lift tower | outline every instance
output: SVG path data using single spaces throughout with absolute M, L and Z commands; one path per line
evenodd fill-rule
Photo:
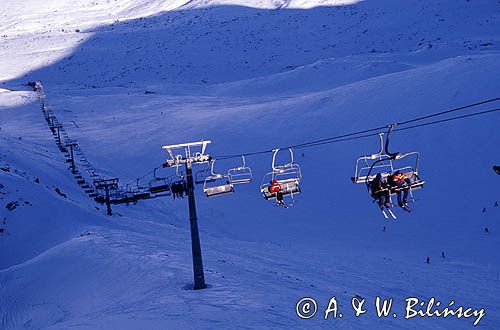
M 168 145 L 161 147 L 167 151 L 169 157 L 163 165 L 165 167 L 177 167 L 184 165 L 186 170 L 186 176 L 187 192 L 189 207 L 191 238 L 193 265 L 194 281 L 193 289 L 197 290 L 206 288 L 203 266 L 199 232 L 197 220 L 192 169 L 193 165 L 206 163 L 210 161 L 210 156 L 205 153 L 206 147 L 211 141 L 196 142 L 173 145 Z

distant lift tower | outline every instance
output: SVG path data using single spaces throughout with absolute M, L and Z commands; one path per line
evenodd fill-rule
M 197 142 L 163 146 L 162 148 L 166 150 L 169 156 L 163 166 L 166 167 L 177 167 L 184 165 L 186 172 L 187 195 L 188 197 L 190 221 L 192 250 L 194 281 L 194 285 L 193 289 L 197 290 L 206 288 L 203 266 L 201 249 L 195 202 L 194 187 L 192 171 L 193 165 L 206 163 L 211 160 L 210 156 L 205 153 L 206 147 L 212 141 L 201 141 Z

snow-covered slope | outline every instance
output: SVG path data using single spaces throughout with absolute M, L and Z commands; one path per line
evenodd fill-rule
M 497 26 L 499 25 L 498 4 L 488 1 L 462 2 L 458 4 L 454 1 L 366 1 L 351 5 L 333 5 L 317 6 L 307 10 L 295 7 L 279 9 L 280 2 L 255 1 L 242 5 L 228 0 L 219 5 L 208 1 L 192 1 L 176 10 L 160 12 L 153 16 L 145 17 L 148 12 L 145 8 L 157 8 L 136 0 L 116 9 L 110 3 L 107 11 L 102 2 L 96 9 L 100 14 L 77 8 L 61 12 L 69 18 L 82 22 L 83 28 L 57 19 L 48 19 L 54 26 L 34 26 L 33 31 L 21 33 L 7 24 L 2 46 L 8 55 L 12 46 L 15 50 L 16 60 L 26 59 L 20 62 L 36 62 L 19 66 L 4 65 L 9 69 L 0 79 L 19 77 L 19 70 L 24 73 L 44 65 L 53 64 L 35 74 L 40 80 L 57 74 L 59 82 L 65 81 L 82 86 L 125 85 L 143 85 L 149 83 L 188 83 L 209 84 L 262 76 L 286 71 L 322 60 L 348 56 L 362 64 L 366 62 L 366 53 L 374 59 L 395 59 L 388 55 L 398 53 L 398 60 L 410 63 L 429 62 L 459 54 L 498 50 Z M 16 7 L 22 13 L 14 17 L 20 26 L 31 26 L 29 18 L 22 14 L 26 9 Z M 105 25 L 99 23 L 108 21 L 100 16 L 115 18 L 122 14 L 124 18 L 141 17 Z M 313 0 L 309 5 L 322 5 Z M 38 54 L 49 50 L 50 55 Z M 180 4 L 165 2 L 168 6 Z M 10 56 L 5 56 L 7 61 L 11 61 Z M 29 56 L 34 52 L 40 56 Z
M 498 114 L 394 133 L 392 149 L 403 151 L 418 150 L 421 154 L 421 174 L 428 185 L 417 193 L 412 215 L 397 210 L 398 220 L 385 221 L 371 202 L 364 186 L 350 183 L 356 157 L 377 151 L 376 137 L 295 151 L 304 175 L 301 196 L 293 207 L 285 210 L 263 200 L 258 190 L 261 177 L 271 168 L 271 154 L 247 157 L 256 177 L 252 184 L 238 188 L 234 195 L 207 200 L 197 188 L 197 203 L 208 289 L 196 292 L 185 289 L 192 277 L 187 202 L 167 198 L 114 207 L 115 215 L 110 217 L 78 188 L 42 117 L 36 94 L 21 83 L 42 79 L 50 107 L 101 174 L 119 177 L 122 183 L 132 182 L 165 160 L 161 145 L 211 138 L 210 153 L 216 156 L 268 149 L 379 126 L 500 96 L 499 4 L 491 1 L 145 1 L 87 1 L 75 3 L 54 0 L 42 3 L 9 1 L 0 19 L 0 158 L 1 163 L 0 306 L 2 328 L 96 329 L 304 328 L 375 329 L 469 329 L 474 321 L 450 319 L 377 319 L 372 308 L 366 317 L 354 318 L 349 299 L 357 294 L 372 300 L 378 295 L 395 298 L 397 311 L 404 312 L 404 299 L 409 295 L 487 309 L 478 329 L 496 329 L 500 323 L 499 299 L 500 243 L 498 178 L 490 168 L 499 158 Z M 346 316 L 341 320 L 300 320 L 295 314 L 295 303 L 304 296 L 315 296 L 323 309 L 332 295 L 338 296 Z M 238 159 L 216 162 L 221 170 L 238 165 Z M 500 108 L 500 101 L 474 109 Z M 151 173 L 139 182 L 146 185 L 152 178 Z M 162 168 L 158 175 L 173 174 Z

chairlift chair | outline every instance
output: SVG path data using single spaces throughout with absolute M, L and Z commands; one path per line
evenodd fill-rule
M 380 148 L 378 152 L 374 154 L 361 156 L 356 161 L 355 172 L 355 176 L 351 178 L 352 182 L 357 184 L 362 183 L 366 184 L 370 193 L 373 197 L 371 190 L 370 183 L 379 173 L 385 181 L 397 171 L 399 171 L 407 177 L 410 181 L 409 187 L 408 187 L 411 200 L 414 200 L 413 195 L 413 190 L 421 189 L 424 185 L 425 181 L 420 179 L 418 169 L 420 156 L 418 152 L 414 151 L 402 154 L 400 153 L 392 153 L 388 151 L 389 141 L 389 137 L 394 125 L 390 125 L 385 142 L 385 149 L 384 146 L 384 133 L 379 133 Z M 400 161 L 404 159 L 412 160 L 412 166 L 400 166 Z M 390 188 L 390 196 L 394 196 L 399 192 L 399 188 Z
M 301 193 L 300 184 L 302 177 L 300 166 L 294 162 L 293 151 L 292 149 L 288 149 L 290 154 L 290 162 L 285 164 L 279 165 L 276 164 L 276 156 L 280 150 L 280 149 L 273 150 L 272 171 L 264 175 L 260 188 L 261 193 L 266 200 L 276 199 L 277 193 L 269 191 L 272 181 L 276 180 L 281 187 L 280 193 L 285 197 L 289 195 L 294 202 L 294 195 Z
M 169 196 L 171 195 L 171 191 L 170 184 L 168 180 L 168 178 L 162 177 L 157 177 L 156 172 L 157 168 L 155 168 L 154 171 L 154 177 L 149 183 L 149 192 L 155 196 L 153 197 Z
M 209 163 L 207 167 L 196 172 L 194 178 L 195 184 L 204 184 L 206 179 L 211 175 L 211 168 Z
M 215 173 L 214 168 L 215 160 L 211 160 L 211 175 L 206 178 L 203 186 L 203 190 L 207 197 L 212 197 L 234 193 L 234 188 L 233 184 L 231 184 L 229 180 L 229 176 L 226 174 Z
M 170 186 L 171 186 L 176 183 L 184 183 L 186 182 L 184 173 L 180 168 L 180 166 L 175 166 L 176 168 L 176 173 L 168 177 L 167 180 Z
M 119 188 L 115 190 L 113 194 L 110 195 L 110 203 L 112 204 L 116 204 L 129 203 L 126 190 Z
M 242 165 L 234 168 L 229 169 L 228 174 L 229 183 L 233 185 L 238 184 L 246 184 L 251 182 L 253 178 L 252 171 L 250 167 L 246 166 L 246 161 L 244 156 L 242 154 Z
M 155 195 L 155 197 L 166 196 L 172 195 L 171 194 L 170 185 L 168 182 L 167 178 L 155 178 L 150 181 L 149 185 L 149 189 L 150 193 Z
M 147 199 L 151 198 L 150 191 L 149 193 L 148 187 L 140 186 L 139 184 L 139 180 L 141 179 L 137 179 L 136 182 L 136 188 L 132 191 L 133 193 L 133 197 L 134 202 L 138 202 L 136 201 L 143 199 Z
M 125 192 L 124 192 L 127 203 L 127 205 L 131 202 L 137 202 L 134 199 L 134 193 L 129 183 L 125 187 Z

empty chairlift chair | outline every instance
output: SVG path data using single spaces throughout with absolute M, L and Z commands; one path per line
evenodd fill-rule
M 155 168 L 154 171 L 154 177 L 149 183 L 149 191 L 154 197 L 169 196 L 171 195 L 171 189 L 168 178 L 162 177 L 157 177 L 156 172 L 157 168 Z
M 208 165 L 209 166 L 196 172 L 194 178 L 195 184 L 204 184 L 206 179 L 210 176 L 211 176 L 211 165 L 208 163 L 207 163 Z
M 130 185 L 131 184 L 127 184 L 125 187 L 125 197 L 127 205 L 131 202 L 136 202 L 136 200 L 134 200 L 134 194 L 133 190 Z
M 234 168 L 232 168 L 228 171 L 228 175 L 229 183 L 233 185 L 238 184 L 246 184 L 251 182 L 253 178 L 252 171 L 250 167 L 246 166 L 246 161 L 244 156 L 242 156 L 242 165 Z
M 211 175 L 206 178 L 204 182 L 203 190 L 207 197 L 212 197 L 234 193 L 234 186 L 230 183 L 229 178 L 227 174 L 220 174 L 214 172 L 214 166 L 215 160 L 211 160 Z
M 136 187 L 133 191 L 133 199 L 136 203 L 139 200 L 152 198 L 151 197 L 151 195 L 149 191 L 149 187 L 141 186 L 139 183 L 140 179 L 137 179 L 136 182 Z
M 290 162 L 285 164 L 277 165 L 276 162 L 276 157 L 280 149 L 273 150 L 272 168 L 272 172 L 267 173 L 263 178 L 260 188 L 261 193 L 266 200 L 272 200 L 277 198 L 277 192 L 271 192 L 269 188 L 274 180 L 279 184 L 281 188 L 280 193 L 285 197 L 289 196 L 293 204 L 294 199 L 294 195 L 301 193 L 300 184 L 302 177 L 300 166 L 294 162 L 293 149 L 288 149 L 290 154 Z

